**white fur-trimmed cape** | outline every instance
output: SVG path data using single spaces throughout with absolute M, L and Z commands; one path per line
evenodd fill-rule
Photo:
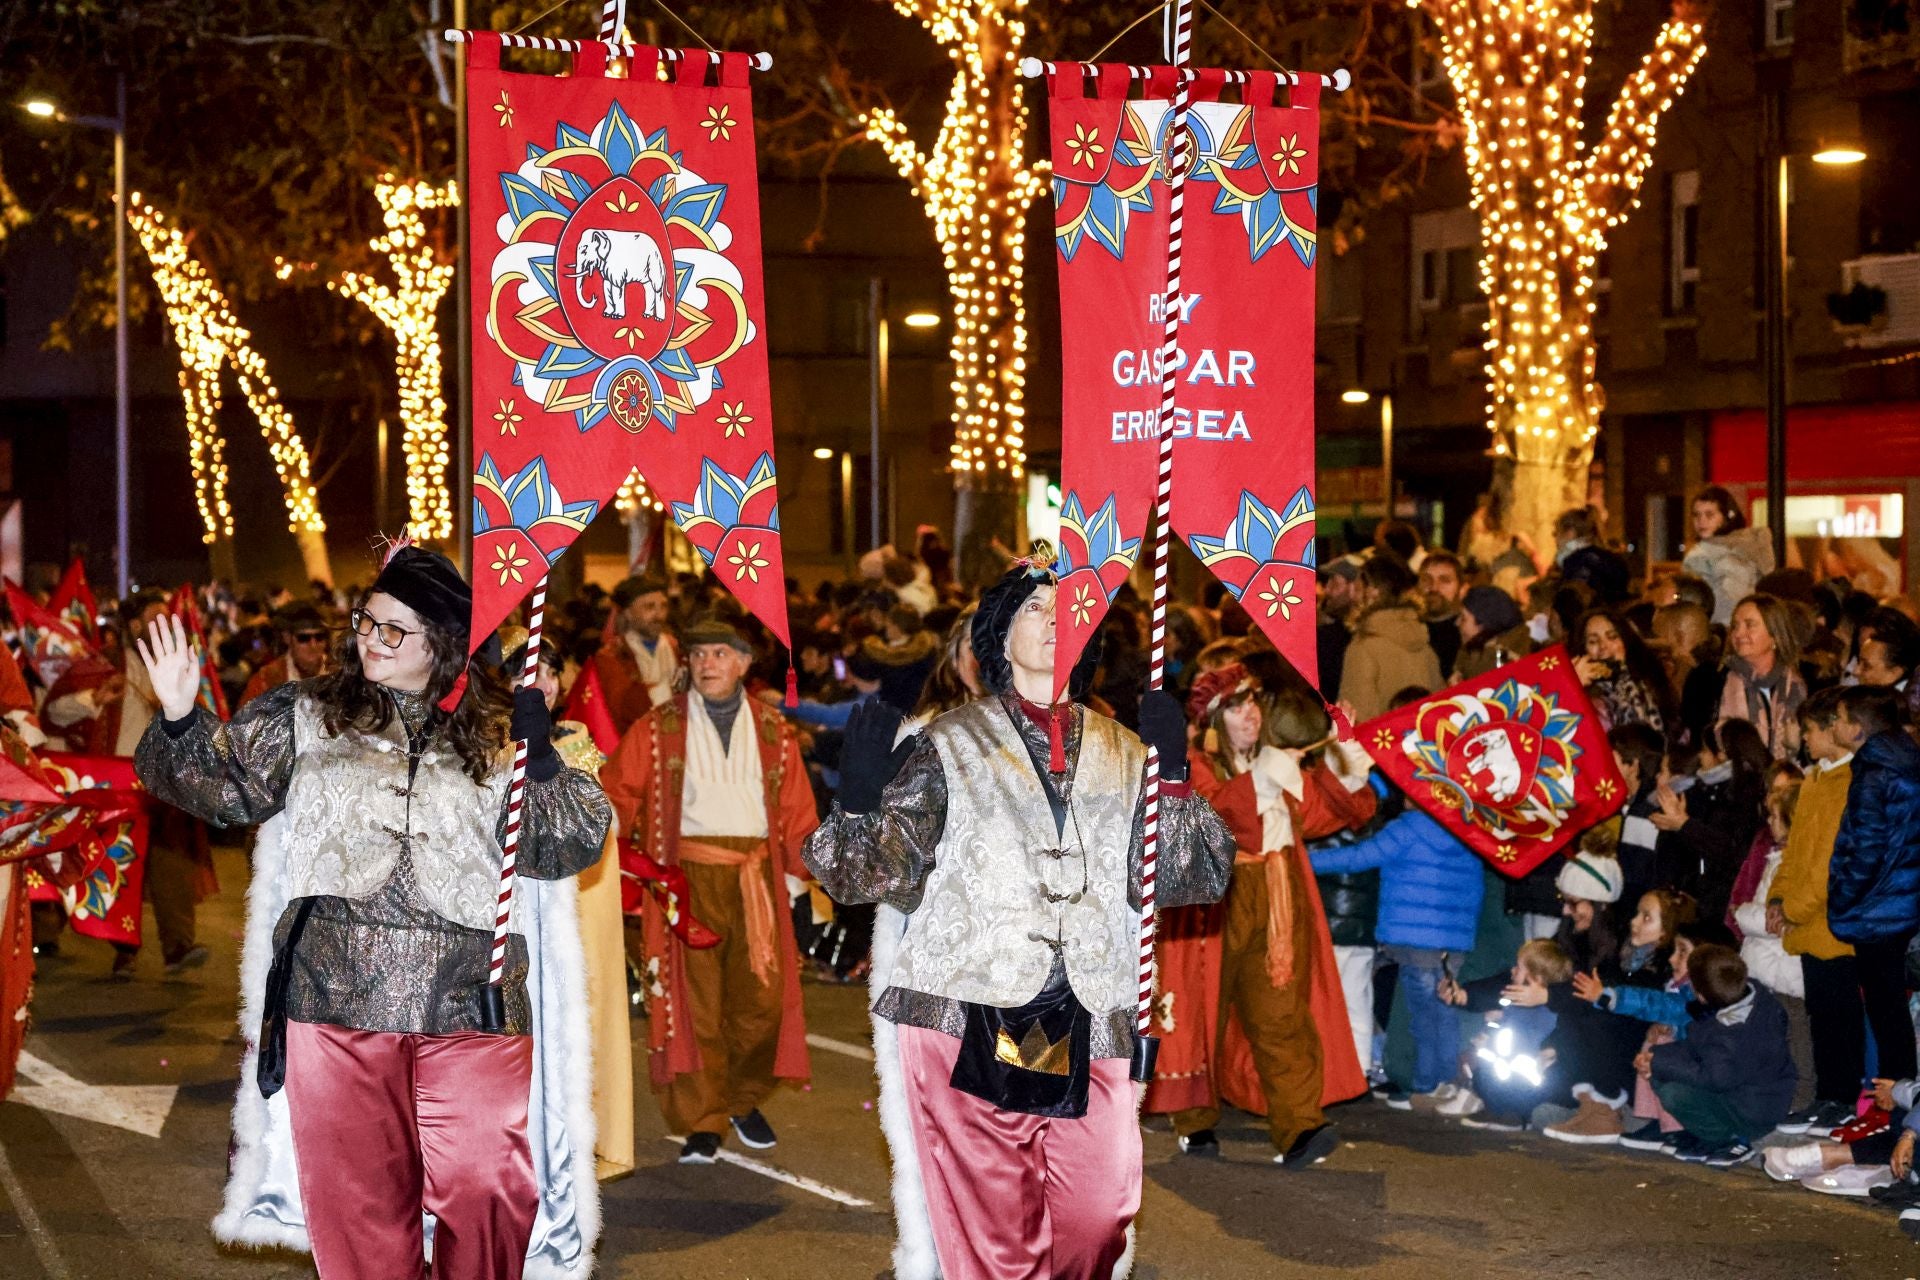
M 533 1011 L 534 1056 L 527 1136 L 541 1198 L 524 1273 L 527 1280 L 584 1280 L 592 1273 L 602 1211 L 595 1176 L 592 1064 L 584 957 L 579 933 L 573 880 L 543 881 L 522 877 L 516 882 L 515 922 L 526 938 L 530 959 L 528 989 Z M 247 1041 L 233 1115 L 234 1148 L 223 1208 L 211 1225 L 216 1239 L 230 1246 L 311 1251 L 298 1185 L 286 1090 L 264 1100 L 257 1086 L 257 1038 L 275 927 L 287 904 L 281 836 L 285 818 L 277 816 L 261 827 L 255 849 L 240 973 L 240 1028 Z

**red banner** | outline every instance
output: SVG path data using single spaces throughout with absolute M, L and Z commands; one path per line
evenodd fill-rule
M 1187 119 L 1189 167 L 1183 190 L 1182 271 L 1173 411 L 1173 526 L 1299 670 L 1315 679 L 1313 372 L 1319 77 L 1290 86 L 1270 72 L 1247 76 L 1242 102 L 1219 102 L 1227 72 L 1195 71 Z M 1156 488 L 1167 286 L 1172 69 L 1150 68 L 1141 99 L 1128 100 L 1129 67 L 1065 64 L 1049 75 L 1050 136 L 1062 313 L 1063 441 L 1057 677 L 1060 685 L 1140 555 Z
M 1521 877 L 1588 828 L 1614 814 L 1625 802 L 1627 793 L 1602 726 L 1562 647 L 1555 646 L 1357 727 L 1356 735 L 1380 768 L 1412 800 L 1506 876 Z
M 1316 222 L 1320 77 L 1305 74 L 1291 87 L 1271 72 L 1250 72 L 1241 103 L 1218 101 L 1217 73 L 1202 72 L 1190 112 L 1193 161 L 1184 200 L 1180 377 L 1175 422 L 1173 527 L 1296 668 L 1317 684 L 1315 629 L 1314 376 Z
M 1128 100 L 1130 72 L 1127 66 L 1062 64 L 1047 76 L 1062 344 L 1062 507 L 1057 564 L 1060 580 L 1056 610 L 1056 692 L 1064 691 L 1071 669 L 1139 558 L 1156 488 L 1158 446 L 1155 428 L 1161 397 L 1162 301 L 1166 292 L 1166 181 L 1158 166 L 1163 138 L 1151 122 L 1160 103 Z M 1170 70 L 1154 86 L 1171 88 Z
M 96 648 L 102 643 L 97 621 L 98 607 L 96 599 L 87 581 L 82 559 L 76 555 L 50 598 L 48 607 L 88 640 Z
M 12 581 L 4 581 L 4 592 L 16 626 L 20 629 L 23 654 L 43 686 L 51 690 L 77 661 L 96 655 L 94 647 L 62 617 L 39 602 Z
M 49 752 L 40 756 L 47 777 L 70 803 L 54 814 L 78 805 L 85 837 L 54 854 L 25 863 L 31 900 L 62 902 L 75 932 L 106 941 L 138 945 L 141 939 L 141 910 L 145 861 L 150 825 L 148 802 L 129 758 Z
M 608 79 L 604 45 L 587 44 L 566 79 L 501 71 L 499 37 L 481 31 L 467 44 L 473 309 L 474 501 L 474 645 L 482 644 L 610 499 L 635 465 L 722 582 L 783 641 L 788 638 L 765 332 L 755 147 L 746 55 L 679 51 L 667 81 L 657 79 L 660 51 L 637 48 L 625 79 Z

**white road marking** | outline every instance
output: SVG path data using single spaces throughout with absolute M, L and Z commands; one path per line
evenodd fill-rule
M 807 1177 L 792 1173 L 752 1157 L 744 1156 L 723 1148 L 718 1153 L 718 1159 L 840 1204 L 856 1208 L 874 1209 L 873 1202 Z M 684 1136 L 668 1134 L 662 1140 L 683 1145 Z
M 835 1053 L 866 1062 L 872 1062 L 876 1059 L 873 1050 L 869 1047 L 855 1044 L 818 1034 L 810 1033 L 806 1035 L 806 1043 L 811 1047 Z
M 18 1075 L 35 1083 L 16 1087 L 10 1100 L 36 1109 L 118 1127 L 153 1138 L 159 1137 L 175 1100 L 177 1085 L 96 1086 L 87 1084 L 25 1050 L 18 1059 Z
M 71 1280 L 71 1274 L 68 1270 L 51 1234 L 32 1205 L 6 1157 L 4 1147 L 0 1147 L 0 1187 L 13 1205 L 49 1280 Z

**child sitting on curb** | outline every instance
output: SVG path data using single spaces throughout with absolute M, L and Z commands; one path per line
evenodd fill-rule
M 1684 1037 L 1642 1052 L 1634 1067 L 1651 1084 L 1662 1106 L 1684 1127 L 1685 1135 L 1677 1141 L 1674 1154 L 1681 1160 L 1725 1168 L 1743 1163 L 1754 1155 L 1753 1141 L 1769 1132 L 1788 1112 L 1796 1080 L 1788 1046 L 1786 1013 L 1768 991 L 1749 981 L 1745 964 L 1731 947 L 1710 944 L 1696 947 L 1688 958 L 1688 973 L 1698 1000 L 1693 1007 L 1699 1012 Z
M 1504 984 L 1498 975 L 1464 985 L 1447 978 L 1437 993 L 1446 1004 L 1486 1014 L 1484 1033 L 1476 1037 L 1469 1069 L 1482 1110 L 1461 1116 L 1463 1125 L 1506 1131 L 1521 1129 L 1536 1106 L 1570 1096 L 1566 1069 L 1553 1042 L 1559 1018 L 1549 1006 L 1555 989 L 1564 990 L 1573 973 L 1572 962 L 1557 943 L 1543 939 L 1524 943 Z

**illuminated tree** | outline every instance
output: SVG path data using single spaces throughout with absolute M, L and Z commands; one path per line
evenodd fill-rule
M 298 541 L 308 577 L 330 583 L 332 576 L 307 451 L 259 353 L 251 346 L 251 334 L 239 321 L 201 263 L 194 258 L 185 235 L 135 192 L 126 215 L 148 257 L 181 359 L 180 384 L 184 402 L 197 504 L 204 524 L 203 539 L 213 550 L 217 576 L 234 577 L 232 554 L 233 520 L 226 494 L 229 476 L 217 423 L 223 366 L 231 363 L 243 395 L 259 423 L 283 487 L 290 528 Z
M 399 181 L 390 175 L 376 185 L 376 195 L 385 214 L 387 233 L 371 241 L 371 249 L 388 257 L 397 284 L 390 286 L 354 270 L 328 285 L 365 305 L 393 335 L 409 499 L 408 532 L 422 541 L 453 537 L 452 508 L 447 479 L 449 460 L 437 311 L 456 273 L 451 255 L 438 253 L 429 236 L 424 211 L 458 206 L 457 183 L 435 186 L 429 183 Z
M 1024 388 L 1026 337 L 1024 298 L 1024 218 L 1045 183 L 1043 167 L 1023 159 L 1028 112 L 1018 67 L 1026 35 L 1025 0 L 891 0 L 895 10 L 918 21 L 948 53 L 954 68 L 940 131 L 930 149 L 916 144 L 895 112 L 883 106 L 864 113 L 859 122 L 920 196 L 942 249 L 952 312 L 950 320 L 954 403 L 951 465 L 961 497 L 956 523 L 963 563 L 979 564 L 983 540 L 1011 532 L 1011 509 L 1025 466 Z
M 1456 102 L 1475 207 L 1481 220 L 1481 278 L 1490 308 L 1485 345 L 1490 363 L 1488 417 L 1499 479 L 1512 485 L 1507 526 L 1550 547 L 1552 522 L 1561 511 L 1587 501 L 1587 475 L 1603 400 L 1594 380 L 1596 352 L 1593 334 L 1595 268 L 1610 234 L 1632 211 L 1651 161 L 1658 123 L 1705 54 L 1700 16 L 1689 7 L 1678 8 L 1614 99 L 1603 132 L 1591 146 L 1583 137 L 1584 95 L 1594 36 L 1592 0 L 1408 0 L 1434 20 Z

